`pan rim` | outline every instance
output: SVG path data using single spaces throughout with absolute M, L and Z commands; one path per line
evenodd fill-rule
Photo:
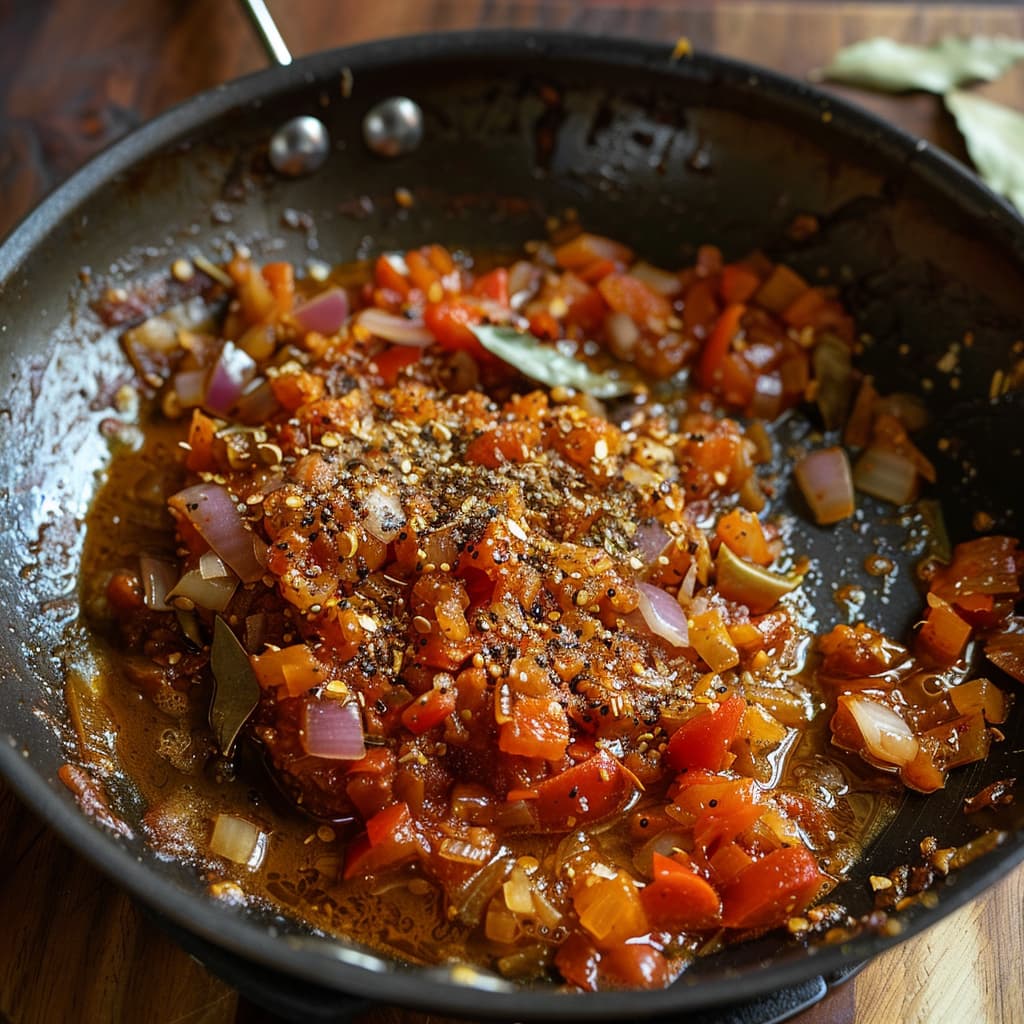
M 849 137 L 871 134 L 881 155 L 913 165 L 932 184 L 940 184 L 953 206 L 974 217 L 983 217 L 995 241 L 1024 263 L 1024 221 L 960 162 L 858 107 L 784 75 L 729 58 L 700 53 L 681 62 L 670 62 L 668 45 L 570 32 L 498 29 L 399 37 L 325 51 L 225 83 L 175 106 L 106 149 L 49 194 L 0 244 L 0 295 L 7 289 L 25 260 L 44 239 L 114 177 L 159 150 L 177 143 L 229 111 L 297 91 L 311 90 L 319 79 L 335 78 L 345 64 L 357 72 L 390 65 L 453 59 L 514 61 L 546 56 L 582 66 L 592 64 L 662 71 L 668 80 L 676 76 L 750 87 L 810 118 L 829 110 L 833 128 Z M 962 905 L 1024 861 L 1024 831 L 1012 836 L 999 859 L 943 892 L 938 906 L 911 917 L 898 937 L 865 936 L 794 959 L 746 970 L 740 975 L 686 984 L 686 973 L 677 985 L 660 991 L 581 994 L 525 989 L 508 992 L 485 992 L 428 976 L 416 969 L 379 972 L 292 947 L 260 925 L 234 915 L 194 892 L 181 889 L 173 880 L 154 874 L 110 833 L 97 827 L 23 756 L 14 737 L 0 744 L 0 769 L 23 800 L 81 854 L 144 902 L 191 932 L 246 959 L 349 994 L 379 999 L 383 989 L 388 1003 L 458 1014 L 576 1019 L 636 1017 L 733 1003 L 834 971 L 858 959 L 874 955 L 923 930 Z

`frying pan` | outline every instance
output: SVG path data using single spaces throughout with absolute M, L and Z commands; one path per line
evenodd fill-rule
M 842 944 L 803 946 L 773 935 L 698 961 L 667 991 L 571 995 L 548 988 L 524 989 L 478 973 L 472 985 L 447 968 L 413 968 L 319 935 L 279 914 L 217 906 L 190 868 L 157 857 L 140 839 L 116 835 L 82 814 L 55 774 L 72 753 L 63 694 L 63 666 L 81 656 L 76 571 L 88 501 L 109 452 L 98 428 L 119 384 L 130 378 L 114 330 L 103 326 L 88 304 L 106 284 L 164 276 L 173 257 L 196 252 L 215 258 L 244 241 L 258 257 L 341 259 L 435 239 L 463 247 L 507 245 L 543 235 L 545 215 L 574 208 L 588 229 L 628 240 L 651 262 L 680 265 L 704 241 L 720 244 L 731 259 L 759 246 L 813 277 L 838 283 L 866 338 L 865 364 L 886 389 L 918 392 L 933 413 L 925 448 L 936 458 L 947 523 L 954 540 L 969 537 L 974 512 L 986 511 L 998 530 L 1021 533 L 1022 403 L 1015 393 L 989 395 L 994 371 L 1009 369 L 1024 320 L 1024 226 L 1014 212 L 953 160 L 851 106 L 774 73 L 704 54 L 673 62 L 662 45 L 564 34 L 501 31 L 413 37 L 323 53 L 239 80 L 197 97 L 136 131 L 81 170 L 26 219 L 0 250 L 0 432 L 6 456 L 0 471 L 0 558 L 0 768 L 17 792 L 71 844 L 166 919 L 175 933 L 214 961 L 251 964 L 250 978 L 265 979 L 269 968 L 309 988 L 369 998 L 451 1014 L 529 1019 L 635 1019 L 722 1006 L 838 974 L 952 911 L 1024 860 L 1022 818 L 1006 818 L 1003 843 L 937 886 L 937 904 L 906 909 L 900 935 L 861 934 Z M 862 616 L 904 636 L 921 602 L 908 572 L 883 590 L 860 570 L 866 554 L 899 550 L 914 538 L 915 521 L 863 501 L 860 530 L 811 526 L 796 494 L 782 495 L 803 523 L 793 545 L 809 553 L 818 567 L 807 583 L 824 628 L 843 616 L 832 594 L 837 582 L 861 583 L 867 593 Z M 953 772 L 946 789 L 928 798 L 906 794 L 895 818 L 835 895 L 857 913 L 869 909 L 867 876 L 916 859 L 919 840 L 933 834 L 943 846 L 961 843 L 979 831 L 960 811 L 964 797 L 1019 768 L 1024 716 L 1019 699 L 989 760 Z M 334 141 L 328 161 L 315 175 L 295 180 L 274 176 L 265 159 L 270 132 L 297 113 L 320 116 Z M 360 121 L 373 103 L 396 94 L 415 98 L 425 113 L 425 138 L 415 154 L 387 162 L 366 151 Z M 138 800 L 127 783 L 113 790 L 114 807 L 130 824 L 139 821 Z M 817 215 L 821 231 L 798 243 L 786 231 L 795 214 Z M 969 331 L 955 376 L 935 365 Z M 786 426 L 790 439 L 806 436 L 814 423 L 795 416 Z M 394 202 L 397 187 L 413 192 L 412 208 Z M 340 89 L 343 68 L 355 85 L 349 98 Z

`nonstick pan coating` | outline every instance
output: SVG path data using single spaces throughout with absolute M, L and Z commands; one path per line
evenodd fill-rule
M 898 940 L 871 935 L 810 951 L 773 936 L 698 962 L 668 991 L 571 996 L 553 991 L 460 986 L 445 969 L 414 969 L 317 938 L 282 917 L 216 906 L 190 870 L 157 858 L 141 840 L 116 837 L 82 815 L 55 775 L 71 749 L 63 732 L 62 659 L 75 657 L 76 571 L 85 511 L 107 451 L 97 428 L 119 383 L 128 378 L 115 332 L 104 328 L 87 305 L 106 283 L 163 275 L 174 256 L 193 251 L 215 258 L 242 240 L 260 257 L 334 260 L 433 239 L 469 247 L 510 246 L 543 234 L 545 216 L 574 207 L 588 229 L 628 240 L 650 261 L 680 264 L 704 241 L 719 244 L 731 258 L 759 245 L 805 272 L 837 283 L 870 343 L 864 361 L 890 390 L 915 390 L 933 410 L 933 442 L 949 440 L 939 464 L 941 494 L 953 538 L 966 538 L 974 511 L 986 511 L 1000 530 L 1021 533 L 1022 405 L 1013 394 L 989 401 L 991 375 L 1010 366 L 1024 320 L 1024 227 L 1012 210 L 951 159 L 854 109 L 791 80 L 735 62 L 701 55 L 673 63 L 667 46 L 569 35 L 501 32 L 416 37 L 325 53 L 231 83 L 172 110 L 103 154 L 44 202 L 0 248 L 0 418 L 5 457 L 0 474 L 1 552 L 7 568 L 0 583 L 0 767 L 24 799 L 78 849 L 174 923 L 249 960 L 344 992 L 447 1013 L 525 1018 L 627 1019 L 735 1002 L 852 964 Z M 1024 737 L 1020 700 L 989 761 L 953 772 L 947 789 L 927 799 L 908 794 L 900 812 L 836 896 L 857 911 L 868 909 L 866 877 L 913 858 L 923 835 L 950 846 L 977 833 L 958 810 L 965 795 L 1014 772 Z M 859 582 L 870 588 L 863 615 L 885 628 L 905 634 L 921 601 L 906 572 L 882 595 L 859 568 L 875 542 L 897 550 L 914 525 L 869 505 L 861 534 L 804 526 L 795 544 L 818 560 L 811 589 L 825 625 L 840 615 L 831 595 L 835 582 Z M 367 153 L 359 136 L 362 116 L 375 101 L 397 93 L 417 99 L 426 113 L 426 140 L 413 156 L 388 162 Z M 327 166 L 306 180 L 281 180 L 267 170 L 266 145 L 273 129 L 299 112 L 322 117 L 335 144 Z M 1024 835 L 1017 820 L 999 849 L 968 866 L 939 888 L 936 908 L 914 907 L 903 916 L 904 937 L 933 922 L 1024 860 Z M 935 365 L 970 330 L 974 345 L 962 353 L 958 391 Z M 818 215 L 822 231 L 801 244 L 786 234 L 795 214 Z M 137 813 L 127 789 L 118 808 L 130 822 Z M 400 186 L 416 197 L 410 210 L 393 201 Z M 343 68 L 353 76 L 351 97 L 341 94 Z

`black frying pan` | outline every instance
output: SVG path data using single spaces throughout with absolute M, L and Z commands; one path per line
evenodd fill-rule
M 1024 226 L 1012 210 L 951 159 L 851 107 L 778 75 L 708 55 L 672 62 L 667 46 L 566 35 L 502 32 L 418 37 L 321 54 L 204 93 L 139 130 L 91 163 L 42 204 L 0 248 L 0 420 L 5 456 L 0 473 L 0 558 L 0 768 L 21 796 L 70 842 L 183 932 L 258 964 L 343 992 L 446 1013 L 524 1018 L 627 1019 L 727 1004 L 841 971 L 899 940 L 867 933 L 842 945 L 809 950 L 775 935 L 698 962 L 668 991 L 590 995 L 459 984 L 446 969 L 410 968 L 309 934 L 298 922 L 215 906 L 189 869 L 159 860 L 140 840 L 117 838 L 83 815 L 55 776 L 71 749 L 63 728 L 62 659 L 75 658 L 76 572 L 84 512 L 107 449 L 97 429 L 118 383 L 129 378 L 114 331 L 104 329 L 87 305 L 107 281 L 164 275 L 172 257 L 191 250 L 215 257 L 236 241 L 303 263 L 315 238 L 318 256 L 334 259 L 436 239 L 455 245 L 491 247 L 542 235 L 545 214 L 574 206 L 589 229 L 629 240 L 652 262 L 680 263 L 703 241 L 716 242 L 733 258 L 758 245 L 808 273 L 838 282 L 863 331 L 876 337 L 865 359 L 889 390 L 917 390 L 933 410 L 932 441 L 953 439 L 936 457 L 950 531 L 965 539 L 975 510 L 987 511 L 999 529 L 1022 533 L 1022 403 L 1013 393 L 989 400 L 992 372 L 1008 367 L 1024 322 Z M 952 846 L 978 831 L 959 811 L 964 796 L 1019 769 L 1024 717 L 1020 700 L 988 762 L 957 770 L 940 794 L 906 797 L 896 818 L 836 895 L 857 912 L 869 907 L 867 876 L 914 858 L 923 835 Z M 833 581 L 862 582 L 870 591 L 863 615 L 883 627 L 905 633 L 921 601 L 905 572 L 884 599 L 859 569 L 875 538 L 893 548 L 906 540 L 908 526 L 889 510 L 865 504 L 870 530 L 806 527 L 795 543 L 819 561 L 811 592 L 827 618 Z M 937 907 L 914 906 L 902 916 L 905 938 L 957 907 L 1024 860 L 1019 813 L 1002 845 L 939 886 Z M 414 97 L 426 112 L 426 138 L 415 155 L 389 162 L 368 153 L 360 140 L 361 117 L 375 101 L 397 93 Z M 265 150 L 272 130 L 297 113 L 317 113 L 335 142 L 328 164 L 311 178 L 285 181 L 268 170 Z M 976 342 L 961 358 L 960 388 L 954 391 L 934 364 L 969 329 Z M 802 244 L 790 241 L 785 230 L 797 212 L 820 216 L 823 230 Z M 392 199 L 395 187 L 411 188 L 417 203 L 407 211 Z M 346 66 L 355 78 L 352 98 L 343 98 L 339 81 Z M 126 788 L 119 810 L 130 820 L 138 815 Z M 312 213 L 315 228 L 304 227 L 288 210 Z

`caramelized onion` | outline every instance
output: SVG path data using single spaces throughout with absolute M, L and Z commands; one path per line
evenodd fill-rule
M 853 471 L 853 481 L 858 490 L 896 505 L 906 505 L 916 497 L 918 474 L 914 462 L 899 453 L 884 448 L 870 447 L 859 458 Z
M 863 739 L 866 752 L 874 758 L 887 764 L 902 766 L 910 763 L 918 753 L 919 743 L 908 725 L 896 712 L 884 705 L 865 697 L 855 696 L 844 696 L 839 700 L 846 705 Z
M 227 814 L 217 814 L 210 842 L 210 850 L 215 854 L 226 858 L 238 864 L 253 868 L 257 867 L 262 859 L 265 850 L 267 837 L 256 825 L 246 819 Z
M 171 607 L 165 601 L 177 579 L 178 570 L 173 563 L 143 553 L 140 557 L 140 566 L 146 607 L 155 611 L 170 611 Z
M 848 458 L 844 450 L 837 446 L 814 451 L 805 456 L 794 468 L 795 478 L 817 522 L 822 525 L 832 524 L 852 515 L 854 510 L 853 486 Z

